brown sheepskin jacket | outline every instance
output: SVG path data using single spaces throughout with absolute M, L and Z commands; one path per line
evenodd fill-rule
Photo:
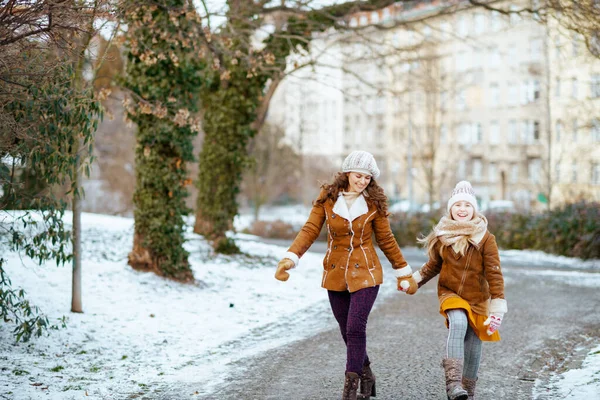
M 328 247 L 323 262 L 322 287 L 334 291 L 348 291 L 353 292 L 365 288 L 380 285 L 383 281 L 383 273 L 381 264 L 375 250 L 372 239 L 374 233 L 377 243 L 396 271 L 397 276 L 411 275 L 412 270 L 404 258 L 391 230 L 388 217 L 377 211 L 377 207 L 360 194 L 349 210 L 346 201 L 341 193 L 336 202 L 330 199 L 321 204 L 315 203 L 307 221 L 284 256 L 291 259 L 297 265 L 300 257 L 305 253 L 318 237 L 324 223 L 327 223 L 328 237 Z M 320 196 L 326 195 L 322 190 Z
M 441 256 L 439 252 L 441 246 L 440 242 L 434 247 L 436 258 L 431 257 L 413 276 L 420 287 L 439 274 L 438 287 L 438 294 L 440 305 L 446 299 L 453 296 L 459 296 L 469 303 L 473 312 L 482 315 L 487 315 L 490 299 L 504 299 L 504 282 L 500 264 L 498 249 L 494 235 L 487 230 L 476 246 L 470 243 L 464 255 L 457 254 L 451 246 L 444 247 Z

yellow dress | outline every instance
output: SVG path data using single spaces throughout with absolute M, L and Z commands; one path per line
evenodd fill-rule
M 445 311 L 452 309 L 464 309 L 467 313 L 469 324 L 479 338 L 481 340 L 491 342 L 500 341 L 499 331 L 494 332 L 491 336 L 487 334 L 487 327 L 483 324 L 488 317 L 473 312 L 468 302 L 457 296 L 452 296 L 445 299 L 440 306 L 440 312 L 446 319 L 446 325 L 448 328 L 448 317 Z

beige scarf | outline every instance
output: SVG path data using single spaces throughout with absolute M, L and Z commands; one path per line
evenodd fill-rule
M 434 229 L 435 234 L 444 246 L 452 246 L 454 250 L 462 254 L 470 242 L 476 246 L 487 230 L 488 220 L 482 215 L 478 215 L 469 221 L 456 221 L 444 215 Z

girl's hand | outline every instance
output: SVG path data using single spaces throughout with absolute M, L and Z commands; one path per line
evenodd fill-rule
M 283 258 L 278 264 L 277 269 L 275 274 L 275 278 L 280 281 L 287 281 L 289 278 L 289 273 L 287 272 L 286 271 L 294 267 L 294 263 L 291 259 L 287 258 Z
M 490 305 L 490 315 L 484 323 L 485 326 L 488 326 L 487 333 L 489 335 L 491 335 L 498 330 L 502 322 L 503 317 L 507 310 L 507 303 L 505 299 L 497 298 L 491 300 Z
M 412 274 L 407 276 L 397 278 L 397 289 L 400 291 L 405 292 L 411 295 L 415 294 L 417 292 L 418 286 L 417 282 L 415 280 L 412 276 Z

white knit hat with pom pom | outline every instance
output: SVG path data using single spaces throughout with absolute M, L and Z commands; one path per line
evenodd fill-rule
M 460 201 L 466 201 L 470 203 L 473 207 L 476 213 L 478 211 L 477 200 L 475 196 L 475 193 L 469 181 L 459 181 L 456 185 L 452 193 L 452 195 L 447 204 L 447 210 L 449 213 L 453 204 Z

